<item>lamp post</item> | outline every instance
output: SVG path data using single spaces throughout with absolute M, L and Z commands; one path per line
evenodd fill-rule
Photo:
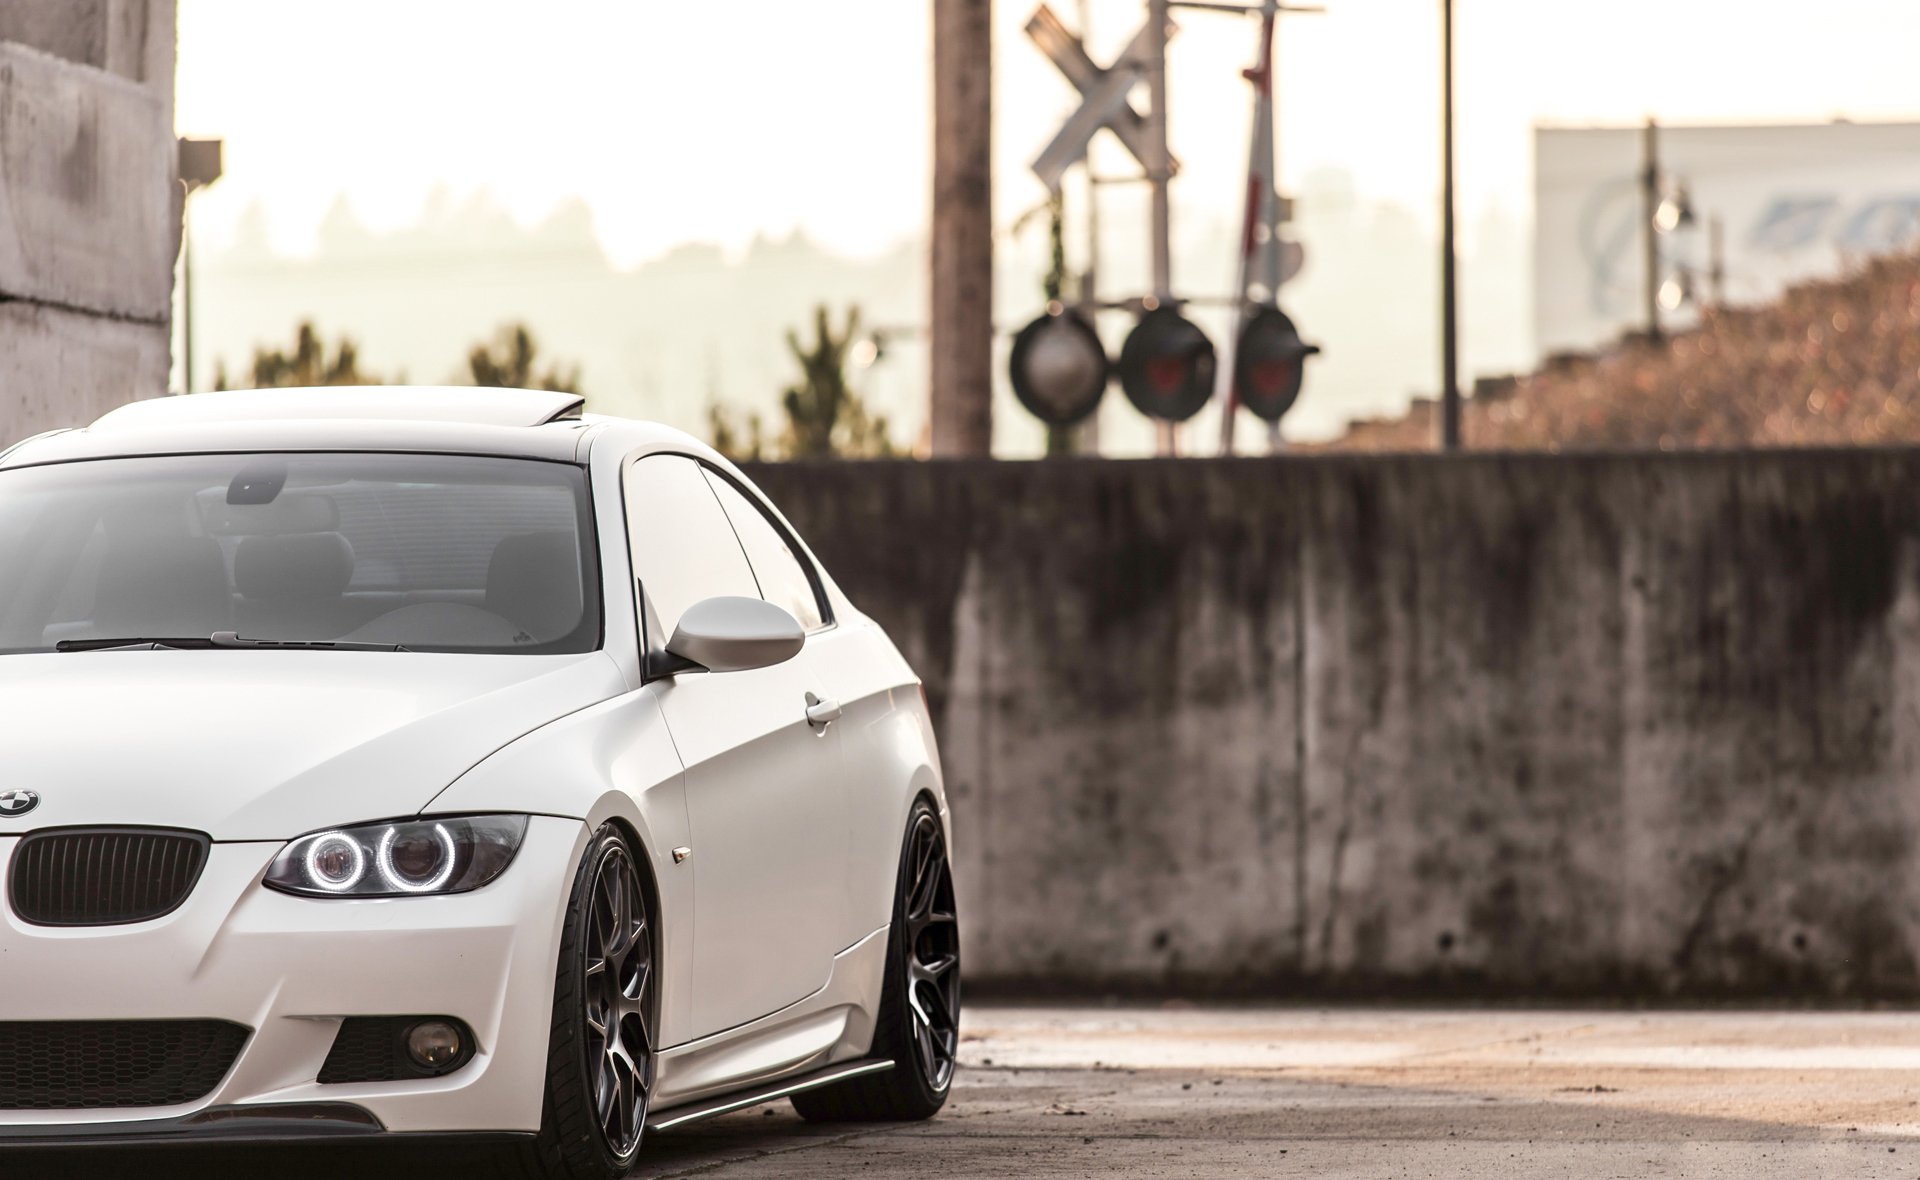
M 183 188 L 181 211 L 182 318 L 182 392 L 194 393 L 195 330 L 194 317 L 194 279 L 189 210 L 193 193 L 215 182 L 223 173 L 223 141 L 219 139 L 200 139 L 180 138 L 177 143 L 179 180 Z
M 1442 182 L 1441 364 L 1442 368 L 1440 442 L 1443 450 L 1456 451 L 1462 447 L 1460 391 L 1458 377 L 1457 335 L 1457 255 L 1455 233 L 1454 151 L 1453 0 L 1442 0 L 1443 93 Z
M 1709 256 L 1708 283 L 1711 300 L 1716 311 L 1725 306 L 1725 280 L 1726 276 L 1724 251 L 1723 222 L 1719 213 L 1709 217 Z
M 1660 242 L 1663 236 L 1693 228 L 1697 222 L 1689 187 L 1683 179 L 1669 186 L 1660 166 L 1657 121 L 1649 116 L 1642 133 L 1642 165 L 1640 174 L 1644 279 L 1643 291 L 1646 339 L 1656 343 L 1664 338 L 1663 310 L 1676 310 L 1695 298 L 1691 272 L 1684 269 L 1672 276 L 1667 275 Z
M 1649 116 L 1643 129 L 1641 183 L 1644 280 L 1643 291 L 1646 332 L 1648 340 L 1657 343 L 1663 336 L 1659 302 L 1661 280 L 1657 225 L 1660 205 L 1660 179 L 1658 157 L 1658 131 L 1655 119 Z

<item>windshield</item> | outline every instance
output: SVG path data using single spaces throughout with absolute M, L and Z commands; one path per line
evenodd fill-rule
M 223 632 L 256 641 L 332 641 L 430 651 L 533 653 L 582 652 L 598 647 L 601 622 L 584 471 L 571 465 L 505 458 L 401 454 L 253 454 L 117 458 L 0 471 L 0 654 L 79 649 L 109 639 L 201 639 Z

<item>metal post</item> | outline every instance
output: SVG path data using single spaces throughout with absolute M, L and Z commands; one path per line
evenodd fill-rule
M 1154 297 L 1163 303 L 1172 299 L 1170 231 L 1170 152 L 1168 144 L 1166 51 L 1168 38 L 1169 10 L 1168 0 L 1148 0 L 1148 18 L 1151 31 L 1146 69 L 1151 107 L 1149 127 L 1152 161 L 1148 173 L 1152 194 L 1152 282 Z
M 1086 257 L 1077 297 L 1089 322 L 1098 324 L 1098 281 L 1101 253 L 1100 222 L 1098 209 L 1100 184 L 1096 178 L 1090 154 L 1082 166 L 1086 185 L 1085 209 Z M 1100 447 L 1099 413 L 1094 412 L 1073 429 L 1073 450 L 1078 454 L 1098 456 Z M 1091 0 L 1078 0 L 1078 16 L 1080 35 L 1083 41 L 1091 41 Z
M 994 342 L 992 297 L 993 249 L 991 210 L 991 0 L 933 0 L 934 60 L 934 161 L 931 251 L 930 437 L 934 456 L 989 456 L 992 438 L 991 403 Z
M 1714 214 L 1709 219 L 1708 227 L 1709 237 L 1709 288 L 1712 304 L 1717 311 L 1725 306 L 1725 268 L 1723 222 L 1720 215 Z
M 1229 339 L 1225 345 L 1216 396 L 1222 406 L 1219 453 L 1225 457 L 1233 454 L 1238 402 L 1234 376 L 1240 334 L 1248 320 L 1255 277 L 1265 289 L 1264 301 L 1277 305 L 1280 269 L 1277 179 L 1274 168 L 1273 40 L 1279 7 L 1278 0 L 1263 0 L 1256 64 L 1242 74 L 1253 85 L 1255 101 L 1243 213 L 1242 238 Z
M 1170 226 L 1170 198 L 1171 158 L 1168 144 L 1166 52 L 1170 17 L 1169 0 L 1147 0 L 1149 30 L 1146 70 L 1151 108 L 1149 119 L 1149 138 L 1152 160 L 1147 171 L 1151 189 L 1151 254 L 1153 297 L 1159 306 L 1172 302 Z M 1171 456 L 1177 450 L 1174 424 L 1160 421 L 1156 424 L 1157 452 L 1162 456 Z
M 1649 341 L 1658 341 L 1663 337 L 1658 296 L 1661 280 L 1657 222 L 1660 202 L 1660 179 L 1657 142 L 1658 134 L 1656 121 L 1649 116 L 1644 127 L 1642 144 L 1643 156 L 1641 178 L 1643 214 L 1641 219 L 1644 254 L 1644 306 L 1646 331 Z
M 193 274 L 190 225 L 190 212 L 193 194 L 217 181 L 223 173 L 223 140 L 203 138 L 182 138 L 176 142 L 177 173 L 181 187 L 182 338 L 183 392 L 192 393 L 195 388 L 194 348 L 195 344 Z
M 194 370 L 194 341 L 195 337 L 193 267 L 189 210 L 191 206 L 190 194 L 182 203 L 181 259 L 182 263 L 182 393 L 195 393 Z
M 1462 447 L 1461 416 L 1457 347 L 1457 258 L 1455 232 L 1454 126 L 1454 89 L 1453 0 L 1442 0 L 1443 86 L 1442 268 L 1441 446 L 1448 451 L 1456 451 Z
M 1097 288 L 1100 252 L 1098 201 L 1100 187 L 1089 154 L 1083 164 L 1082 170 L 1086 181 L 1086 264 L 1077 297 L 1091 317 L 1098 299 Z M 1083 42 L 1091 40 L 1091 0 L 1078 0 L 1077 11 L 1080 33 Z
M 1259 167 L 1264 183 L 1259 199 L 1266 236 L 1262 248 L 1262 281 L 1269 301 L 1277 305 L 1282 278 L 1281 245 L 1282 216 L 1277 165 L 1276 41 L 1280 0 L 1264 0 L 1261 15 L 1261 44 L 1260 71 L 1262 75 L 1258 107 L 1261 132 L 1258 142 Z
M 1265 281 L 1269 300 L 1277 307 L 1282 284 L 1282 228 L 1285 220 L 1279 190 L 1280 181 L 1277 162 L 1278 115 L 1277 106 L 1277 17 L 1281 7 L 1278 0 L 1265 0 L 1263 19 L 1268 25 L 1263 31 L 1266 81 L 1262 101 L 1265 128 L 1262 141 L 1263 167 L 1266 183 L 1262 196 L 1268 233 L 1265 245 Z M 1267 447 L 1270 454 L 1280 454 L 1285 448 L 1278 420 L 1267 424 Z

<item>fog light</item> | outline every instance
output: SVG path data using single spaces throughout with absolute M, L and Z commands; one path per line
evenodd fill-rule
M 416 1064 L 428 1070 L 440 1070 L 454 1063 L 463 1051 L 461 1031 L 451 1023 L 441 1020 L 427 1020 L 414 1025 L 407 1033 L 406 1046 L 409 1055 Z

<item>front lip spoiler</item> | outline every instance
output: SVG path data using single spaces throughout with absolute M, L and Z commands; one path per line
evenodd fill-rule
M 390 1134 L 375 1114 L 350 1102 L 217 1106 L 174 1118 L 87 1123 L 0 1125 L 0 1147 L 100 1146 L 174 1142 L 268 1141 L 273 1142 L 334 1141 L 372 1137 L 398 1139 L 411 1136 Z
M 10 1148 L 101 1147 L 155 1144 L 396 1142 L 422 1143 L 444 1139 L 470 1145 L 479 1142 L 515 1143 L 533 1139 L 532 1132 L 390 1132 L 370 1110 L 345 1102 L 217 1106 L 175 1118 L 103 1123 L 0 1125 L 0 1152 Z M 863 1059 L 834 1065 L 799 1076 L 653 1113 L 647 1119 L 647 1131 L 659 1132 L 850 1079 L 894 1069 L 895 1062 L 885 1059 Z

